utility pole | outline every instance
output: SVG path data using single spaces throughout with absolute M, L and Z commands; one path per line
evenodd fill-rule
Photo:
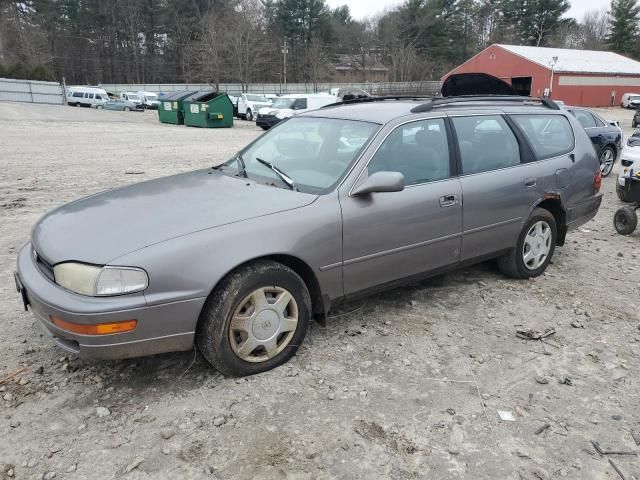
M 287 39 L 285 36 L 284 41 L 284 43 L 282 48 L 283 58 L 283 75 L 284 93 L 286 93 L 287 89 L 287 60 L 288 48 Z
M 551 67 L 550 83 L 549 88 L 549 98 L 553 97 L 552 96 L 553 90 L 553 85 L 554 73 L 555 67 L 558 61 L 558 57 L 554 56 L 549 63 Z

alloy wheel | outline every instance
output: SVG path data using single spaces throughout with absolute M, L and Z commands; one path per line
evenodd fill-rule
M 244 298 L 234 312 L 229 327 L 229 339 L 232 350 L 240 358 L 245 361 L 254 363 L 263 362 L 275 357 L 288 346 L 295 333 L 298 322 L 298 306 L 292 294 L 284 288 L 274 286 L 258 288 Z
M 525 238 L 523 248 L 523 262 L 527 269 L 532 270 L 536 270 L 542 266 L 548 256 L 551 249 L 552 232 L 548 223 L 544 221 L 539 221 L 531 226 Z
M 601 172 L 604 177 L 610 174 L 613 168 L 614 163 L 615 159 L 614 153 L 610 148 L 606 148 L 601 154 L 600 158 Z

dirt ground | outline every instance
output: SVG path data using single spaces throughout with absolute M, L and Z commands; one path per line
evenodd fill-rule
M 24 312 L 12 282 L 17 250 L 28 240 L 31 226 L 47 210 L 81 196 L 133 182 L 207 166 L 221 161 L 262 132 L 249 122 L 239 122 L 230 130 L 208 130 L 158 124 L 155 112 L 126 113 L 4 103 L 0 107 L 0 377 L 22 371 L 0 388 L 0 479 L 205 478 L 230 479 L 559 479 L 640 479 L 640 450 L 632 435 L 640 442 L 640 290 L 639 233 L 625 239 L 614 232 L 611 219 L 619 203 L 614 191 L 616 171 L 604 181 L 605 200 L 597 218 L 569 236 L 545 275 L 533 281 L 514 281 L 499 274 L 492 263 L 486 263 L 345 306 L 333 312 L 326 328 L 314 325 L 298 355 L 283 368 L 245 379 L 223 379 L 195 351 L 117 362 L 82 360 L 61 352 L 42 333 L 31 313 Z M 529 327 L 541 331 L 553 326 L 557 333 L 542 341 L 517 339 L 516 330 Z M 611 108 L 602 115 L 621 119 L 627 136 L 630 132 L 631 112 Z M 635 453 L 600 455 L 592 441 L 602 450 Z

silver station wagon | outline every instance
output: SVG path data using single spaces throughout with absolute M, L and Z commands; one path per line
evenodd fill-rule
M 539 276 L 546 270 L 556 247 L 563 245 L 567 232 L 595 217 L 601 202 L 599 162 L 589 138 L 575 118 L 550 101 L 512 96 L 463 96 L 432 99 L 370 98 L 328 106 L 281 122 L 220 166 L 153 180 L 80 199 L 49 212 L 34 226 L 31 239 L 19 253 L 16 284 L 24 300 L 59 347 L 84 356 L 113 359 L 192 349 L 194 342 L 211 365 L 228 375 L 248 375 L 268 370 L 289 360 L 303 341 L 311 320 L 323 320 L 331 307 L 344 300 L 492 258 L 503 273 L 518 280 Z

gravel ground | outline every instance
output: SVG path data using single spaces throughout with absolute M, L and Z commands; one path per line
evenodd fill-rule
M 326 328 L 314 324 L 303 347 L 289 364 L 267 373 L 245 379 L 223 379 L 195 351 L 117 362 L 89 361 L 67 356 L 43 336 L 31 313 L 23 312 L 11 278 L 18 248 L 28 239 L 31 226 L 46 210 L 84 195 L 129 183 L 207 166 L 221 161 L 262 132 L 248 122 L 237 122 L 232 130 L 207 130 L 158 124 L 155 112 L 126 113 L 6 103 L 0 105 L 0 301 L 0 380 L 13 372 L 21 372 L 0 386 L 0 478 L 62 479 L 110 478 L 327 479 L 358 478 L 499 479 L 640 479 L 640 461 L 636 455 L 601 455 L 597 449 L 640 453 L 632 434 L 640 436 L 640 364 L 639 233 L 625 239 L 614 232 L 611 219 L 619 203 L 614 192 L 615 173 L 604 181 L 605 200 L 597 218 L 569 236 L 545 275 L 533 281 L 515 281 L 501 276 L 490 262 L 380 295 L 333 312 Z M 517 339 L 516 330 L 530 328 L 542 331 L 551 326 L 557 332 L 543 341 Z M 618 109 L 602 110 L 606 118 L 620 118 L 628 136 L 632 113 Z

